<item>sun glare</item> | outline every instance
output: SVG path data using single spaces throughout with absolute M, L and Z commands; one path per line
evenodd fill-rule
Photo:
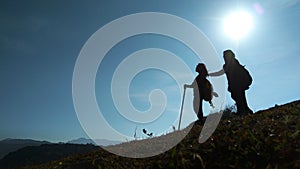
M 228 17 L 225 18 L 223 22 L 224 26 L 224 30 L 227 35 L 235 40 L 238 40 L 245 36 L 251 29 L 253 25 L 253 23 L 252 18 L 250 14 L 244 11 L 239 11 L 231 13 Z

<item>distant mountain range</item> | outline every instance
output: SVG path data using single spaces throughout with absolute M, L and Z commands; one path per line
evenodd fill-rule
M 26 166 L 31 165 L 36 165 L 59 159 L 68 157 L 74 155 L 78 155 L 87 153 L 99 149 L 99 147 L 91 144 L 80 144 L 60 143 L 54 143 L 50 144 L 43 144 L 39 146 L 30 146 L 24 147 L 16 151 L 12 152 L 11 152 L 0 160 L 0 167 L 1 169 L 12 168 L 17 168 Z
M 74 154 L 80 154 L 84 153 L 89 152 L 98 148 L 98 145 L 104 146 L 113 145 L 121 143 L 120 141 L 113 141 L 105 139 L 98 139 L 94 141 L 90 139 L 84 138 L 79 138 L 70 141 L 58 143 L 54 143 L 46 141 L 40 141 L 29 139 L 5 139 L 0 142 L 0 168 L 15 168 L 21 166 L 37 164 L 46 162 L 62 158 L 67 157 Z M 97 142 L 97 144 L 94 143 Z
M 66 143 L 77 144 L 94 144 L 95 146 L 95 142 L 93 140 L 85 138 L 80 138 L 72 140 L 71 140 Z
M 46 141 L 40 141 L 29 139 L 13 139 L 9 138 L 0 141 L 0 159 L 1 159 L 5 156 L 11 152 L 13 152 L 25 147 L 30 146 L 39 146 L 43 144 L 54 144 L 54 143 Z M 79 138 L 69 141 L 65 142 L 67 143 L 74 144 L 91 144 L 96 145 L 94 141 L 90 139 L 84 138 Z M 99 145 L 104 146 L 113 145 L 121 143 L 120 141 L 115 141 L 104 139 L 97 139 L 96 141 L 98 146 Z
M 103 146 L 114 145 L 119 144 L 122 142 L 120 141 L 116 141 L 104 139 L 97 139 L 94 141 L 90 139 L 82 138 L 77 138 L 79 139 L 72 140 L 67 142 L 67 143 L 78 144 L 91 144 Z

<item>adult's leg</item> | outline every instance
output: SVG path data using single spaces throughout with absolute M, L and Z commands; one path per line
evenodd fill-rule
M 241 90 L 237 91 L 232 91 L 231 95 L 232 99 L 236 102 L 237 110 L 237 114 L 242 115 L 246 115 L 248 114 L 250 109 L 249 108 L 247 104 L 245 93 L 245 91 Z
M 241 101 L 240 105 L 241 103 L 241 108 L 243 112 L 242 116 L 243 115 L 253 114 L 253 112 L 249 107 L 247 103 L 246 94 L 244 90 L 240 92 L 241 96 L 240 95 Z

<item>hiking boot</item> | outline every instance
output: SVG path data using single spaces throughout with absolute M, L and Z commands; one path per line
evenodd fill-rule
M 248 109 L 243 111 L 239 111 L 235 114 L 240 116 L 244 116 L 248 115 L 253 114 L 253 112 L 249 107 Z
M 201 120 L 199 120 L 195 121 L 195 124 L 198 125 L 203 125 L 204 123 L 203 119 Z
M 253 111 L 249 108 L 248 107 L 247 113 L 249 114 L 253 114 Z

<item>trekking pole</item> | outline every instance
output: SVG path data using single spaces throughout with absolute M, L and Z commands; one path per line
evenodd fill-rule
M 184 88 L 183 96 L 182 101 L 180 113 L 180 117 L 179 121 L 178 130 L 180 130 L 181 120 L 182 118 L 183 108 L 185 96 L 186 88 Z

